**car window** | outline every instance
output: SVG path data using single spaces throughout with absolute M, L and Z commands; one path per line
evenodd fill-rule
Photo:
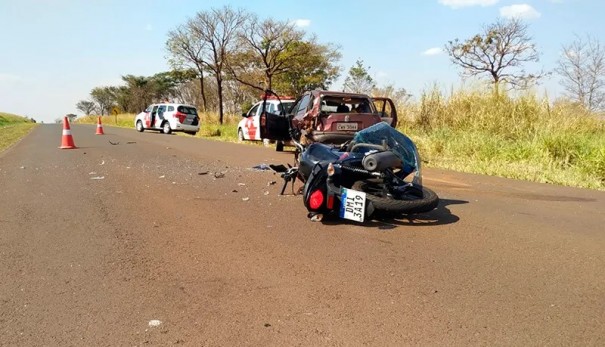
M 168 111 L 169 112 L 173 112 L 174 111 L 174 107 L 172 106 L 168 106 L 167 112 Z
M 294 114 L 298 107 L 302 98 L 299 98 L 292 104 L 290 108 L 287 112 L 287 114 Z
M 186 114 L 197 115 L 197 111 L 196 109 L 192 107 L 182 106 L 178 106 L 177 108 L 177 112 L 183 113 Z
M 290 101 L 288 102 L 282 102 L 282 104 L 278 105 L 277 109 L 278 111 L 282 111 L 282 109 L 286 113 L 288 112 L 294 103 L 295 102 Z
M 252 108 L 248 113 L 248 117 L 256 115 L 257 112 L 261 104 L 260 103 L 258 104 L 253 107 Z
M 160 105 L 158 109 L 158 112 L 162 113 L 166 111 L 166 105 Z
M 157 112 L 158 106 L 156 105 L 154 105 L 152 111 L 153 112 Z
M 151 105 L 147 107 L 144 112 L 151 112 L 152 108 L 152 105 Z
M 298 113 L 299 112 L 306 110 L 311 98 L 311 95 L 309 94 L 305 94 L 301 100 L 296 112 Z

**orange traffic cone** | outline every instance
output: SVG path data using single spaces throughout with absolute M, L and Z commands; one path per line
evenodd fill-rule
M 77 148 L 74 143 L 73 137 L 72 136 L 70 127 L 68 117 L 65 116 L 63 121 L 62 142 L 61 146 L 58 148 L 63 149 L 73 149 Z
M 101 116 L 99 116 L 98 119 L 96 131 L 96 135 L 104 135 L 104 133 L 101 120 Z

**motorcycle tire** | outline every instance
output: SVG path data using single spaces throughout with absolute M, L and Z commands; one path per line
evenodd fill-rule
M 366 181 L 356 181 L 352 186 L 353 190 L 361 191 L 366 193 L 366 199 L 372 202 L 375 210 L 385 212 L 389 214 L 408 214 L 428 212 L 436 208 L 439 202 L 437 194 L 428 188 L 422 186 L 423 197 L 421 198 L 410 200 L 400 200 L 389 197 L 380 196 L 372 193 L 372 192 L 377 190 L 372 188 L 380 187 L 381 183 L 372 182 L 370 179 Z

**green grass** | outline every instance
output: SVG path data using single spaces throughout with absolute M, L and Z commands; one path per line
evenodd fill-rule
M 11 146 L 30 132 L 37 124 L 32 122 L 28 119 L 17 115 L 0 112 L 0 152 Z

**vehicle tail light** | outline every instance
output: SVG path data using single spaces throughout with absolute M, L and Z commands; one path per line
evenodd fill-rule
M 174 115 L 175 116 L 173 117 L 178 119 L 180 123 L 183 123 L 185 120 L 187 116 L 187 115 L 177 111 Z
M 326 204 L 328 209 L 331 210 L 333 209 L 334 205 L 334 195 L 332 194 L 328 194 L 327 200 L 327 204 Z
M 324 195 L 322 191 L 318 189 L 311 193 L 310 197 L 309 198 L 309 207 L 314 210 L 316 210 L 320 209 L 323 204 L 324 200 Z

